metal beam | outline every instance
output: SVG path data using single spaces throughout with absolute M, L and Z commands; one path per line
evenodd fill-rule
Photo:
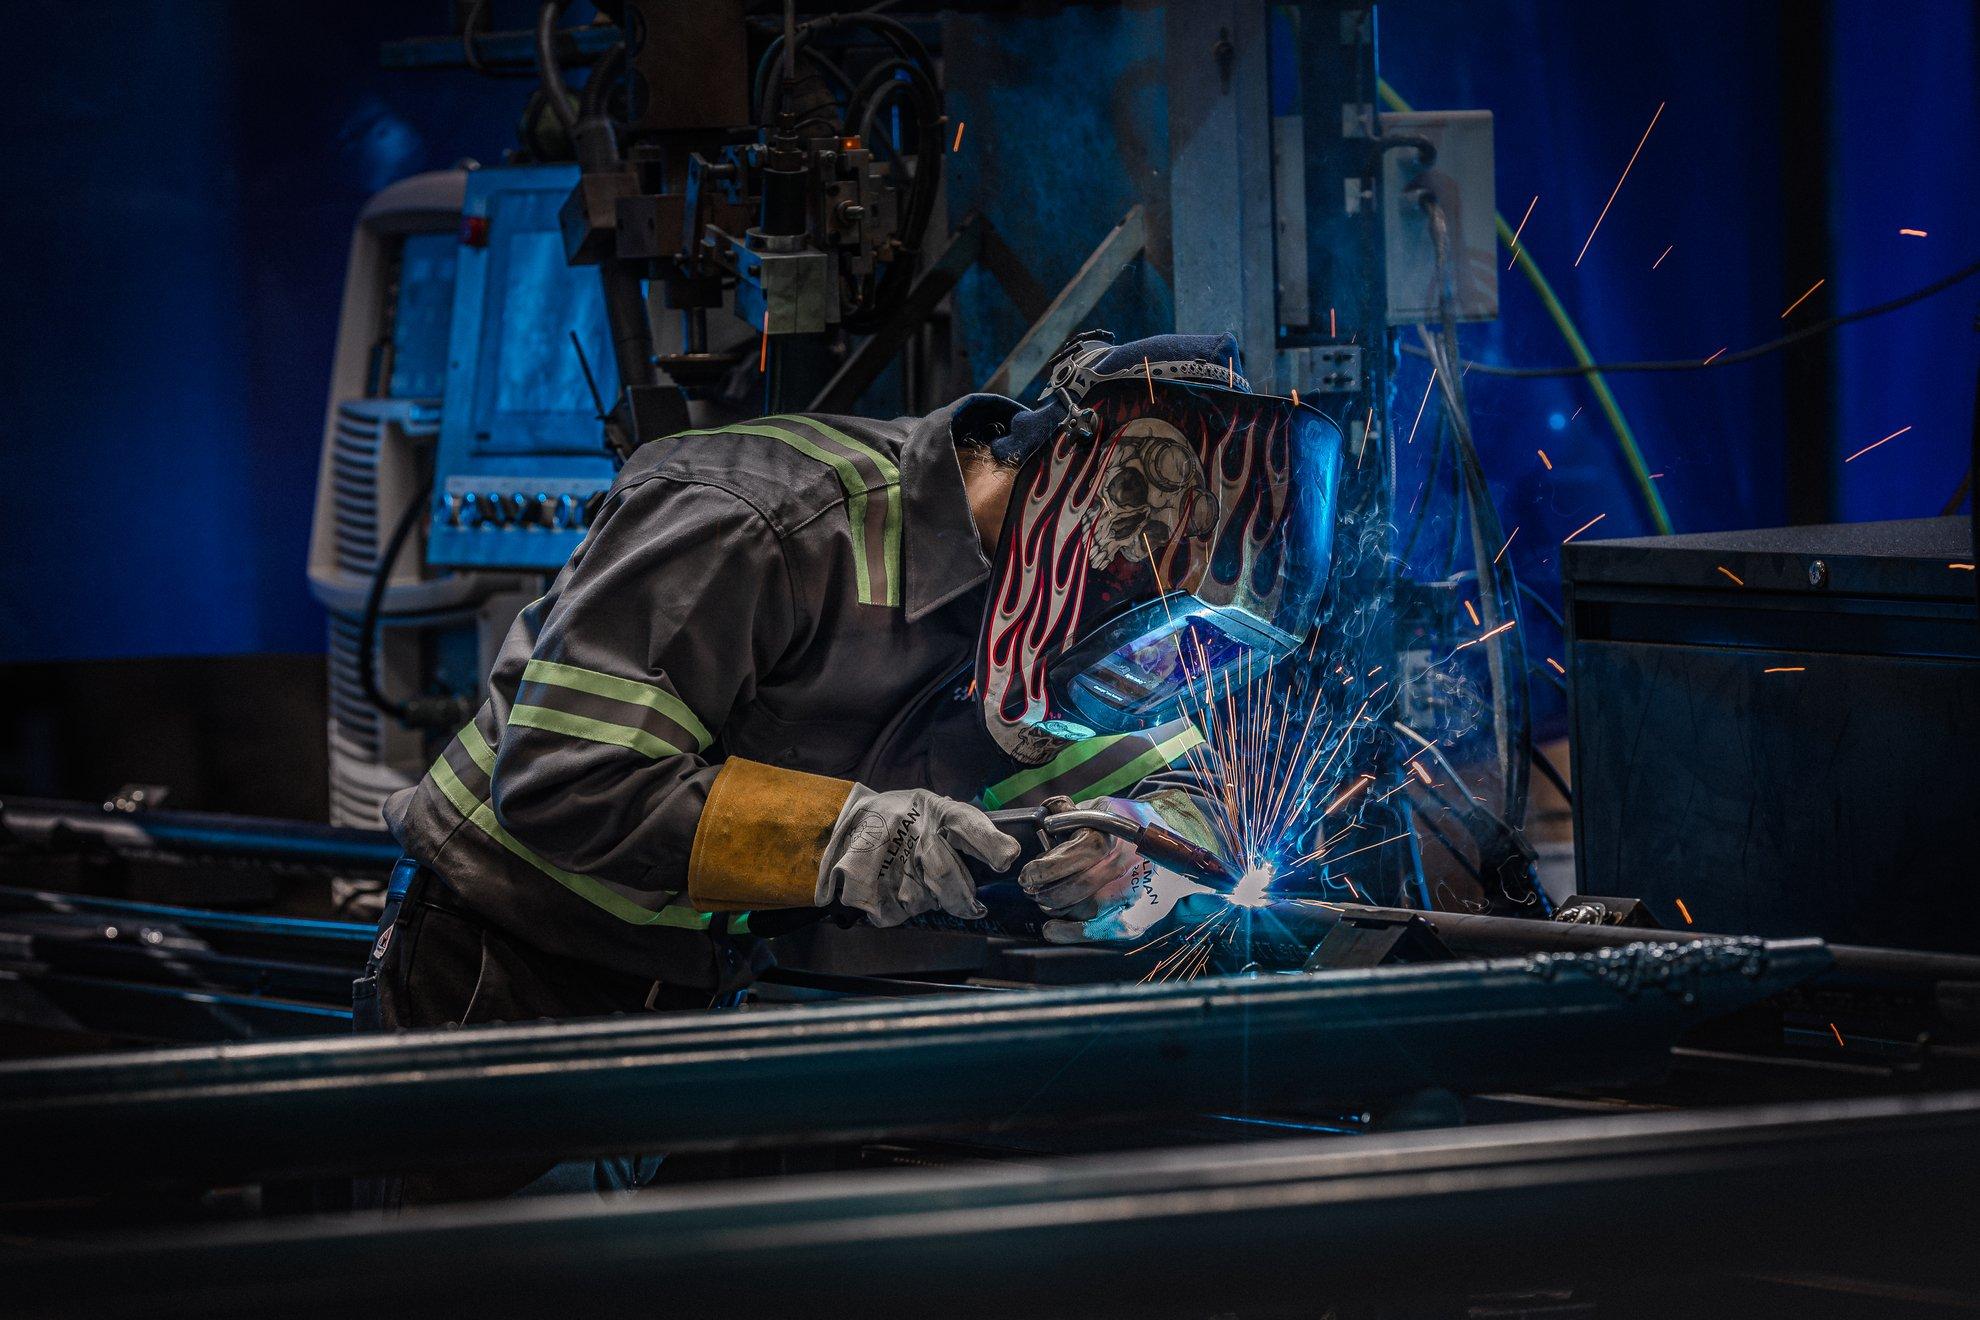
M 1353 1111 L 1435 1087 L 1460 1092 L 1607 1084 L 1656 1074 L 1683 1029 L 1804 981 L 1831 962 L 1819 941 L 1725 941 L 1512 960 L 793 1009 L 496 1026 L 373 1037 L 23 1061 L 0 1066 L 0 1130 L 35 1134 L 0 1162 L 0 1193 L 20 1197 L 170 1178 L 214 1182 L 411 1167 L 486 1158 L 712 1148 L 939 1130 L 995 1130 L 1101 1116 L 1285 1110 Z
M 1683 1112 L 1644 1113 L 1353 1138 L 1311 1138 L 1026 1163 L 790 1178 L 620 1198 L 543 1198 L 388 1217 L 360 1216 L 119 1235 L 80 1244 L 59 1228 L 43 1241 L 17 1226 L 1 1249 L 11 1312 L 26 1316 L 350 1316 L 388 1299 L 394 1315 L 588 1313 L 650 1297 L 672 1317 L 780 1314 L 884 1320 L 895 1316 L 1158 1317 L 1226 1314 L 1319 1315 L 1346 1301 L 1378 1302 L 1353 1314 L 1464 1314 L 1463 1294 L 1544 1288 L 1587 1305 L 1588 1290 L 1679 1289 L 1668 1307 L 1600 1306 L 1601 1314 L 1764 1315 L 1721 1291 L 1727 1276 L 1770 1270 L 1902 1280 L 1917 1294 L 1970 1300 L 1980 1274 L 1963 1205 L 1980 1171 L 1980 1092 Z
M 982 387 L 988 392 L 1021 398 L 1055 351 L 1097 305 L 1120 273 L 1146 246 L 1145 210 L 1138 204 L 1131 208 L 1094 250 L 1037 321 L 1026 332 Z
M 948 296 L 983 249 L 986 223 L 979 213 L 972 212 L 949 238 L 929 268 L 921 274 L 895 317 L 852 352 L 813 398 L 807 411 L 832 414 L 850 412 L 857 400 L 893 359 L 896 352 Z
M 1277 327 L 1271 122 L 1269 113 L 1267 7 L 1263 0 L 1190 0 L 1165 6 L 1165 67 L 1169 113 L 1171 224 L 1175 329 L 1190 334 L 1234 333 L 1246 354 L 1245 371 L 1257 391 L 1277 393 Z

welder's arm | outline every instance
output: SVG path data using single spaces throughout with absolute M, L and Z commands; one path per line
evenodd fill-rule
M 644 911 L 657 911 L 681 897 L 703 911 L 762 910 L 848 904 L 886 925 L 938 907 L 962 915 L 980 914 L 962 852 L 1002 869 L 1013 861 L 1018 847 L 975 809 L 925 792 L 877 793 L 848 781 L 732 757 L 717 766 L 704 758 L 731 712 L 747 701 L 808 620 L 774 531 L 750 504 L 716 487 L 653 479 L 616 495 L 555 586 L 507 716 L 493 777 L 493 809 L 509 833 L 555 866 L 608 884 Z
M 758 680 L 785 652 L 801 622 L 798 600 L 775 531 L 749 503 L 718 487 L 654 478 L 616 492 L 546 599 L 532 655 L 505 655 L 497 676 L 516 682 L 492 777 L 492 806 L 507 832 L 556 867 L 595 879 L 656 910 L 689 886 L 698 826 L 721 768 L 704 758 L 731 712 L 752 697 Z M 761 766 L 793 813 L 832 823 L 851 786 L 847 782 Z M 806 874 L 801 894 L 791 885 L 791 907 L 810 904 L 814 878 Z M 767 857 L 783 840 L 774 831 L 760 841 Z M 824 832 L 814 828 L 813 861 Z

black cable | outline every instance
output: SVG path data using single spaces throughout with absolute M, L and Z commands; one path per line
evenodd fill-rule
M 387 698 L 377 684 L 375 650 L 382 599 L 391 571 L 413 530 L 424 513 L 433 489 L 433 480 L 429 476 L 409 501 L 396 524 L 374 569 L 361 618 L 358 642 L 358 660 L 360 687 L 367 700 L 380 711 L 404 724 L 412 723 L 410 707 Z
M 1890 301 L 1826 319 L 1776 339 L 1732 353 L 1722 353 L 1709 360 L 1694 359 L 1611 362 L 1568 367 L 1524 368 L 1473 360 L 1461 360 L 1460 367 L 1485 375 L 1523 379 L 1560 378 L 1594 374 L 1674 372 L 1714 369 L 1741 364 L 1784 349 L 1847 324 L 1883 315 L 1940 293 L 1980 272 L 1978 261 L 1920 289 Z M 1418 357 L 1430 357 L 1426 351 L 1406 344 L 1402 350 Z
M 577 114 L 560 69 L 555 50 L 556 22 L 569 0 L 545 0 L 539 11 L 535 32 L 535 45 L 538 77 L 550 109 L 568 136 L 574 134 L 577 124 Z
M 534 78 L 533 70 L 498 69 L 485 64 L 479 49 L 480 29 L 491 0 L 473 0 L 463 21 L 461 39 L 463 58 L 469 69 L 481 76 L 500 79 Z

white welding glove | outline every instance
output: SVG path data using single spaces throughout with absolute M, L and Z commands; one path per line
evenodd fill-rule
M 1020 874 L 1020 884 L 1041 909 L 1055 918 L 1044 923 L 1041 934 L 1050 943 L 1133 941 L 1170 915 L 1182 900 L 1194 894 L 1213 894 L 1211 888 L 1147 860 L 1133 842 L 1083 828 L 1027 864 Z M 1078 804 L 1082 809 L 1101 810 L 1144 824 L 1161 819 L 1163 814 L 1149 802 L 1109 797 Z M 1043 804 L 1048 812 L 1070 811 L 1076 805 L 1070 798 L 1057 797 Z
M 816 901 L 821 908 L 835 901 L 866 913 L 874 926 L 895 926 L 917 915 L 936 909 L 963 918 L 982 918 L 988 912 L 976 899 L 975 887 L 962 854 L 974 857 L 999 873 L 1008 869 L 1020 854 L 1021 846 L 973 806 L 921 789 L 880 792 L 855 784 L 838 817 L 821 860 Z

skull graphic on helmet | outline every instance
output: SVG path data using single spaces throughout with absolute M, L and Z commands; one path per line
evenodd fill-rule
M 1208 487 L 1203 467 L 1195 450 L 1179 430 L 1165 420 L 1141 416 L 1124 424 L 1117 433 L 1092 516 L 1088 550 L 1090 566 L 1098 571 L 1123 558 L 1134 564 L 1162 554 L 1175 536 L 1203 537 L 1215 527 L 1218 514 L 1218 502 Z

